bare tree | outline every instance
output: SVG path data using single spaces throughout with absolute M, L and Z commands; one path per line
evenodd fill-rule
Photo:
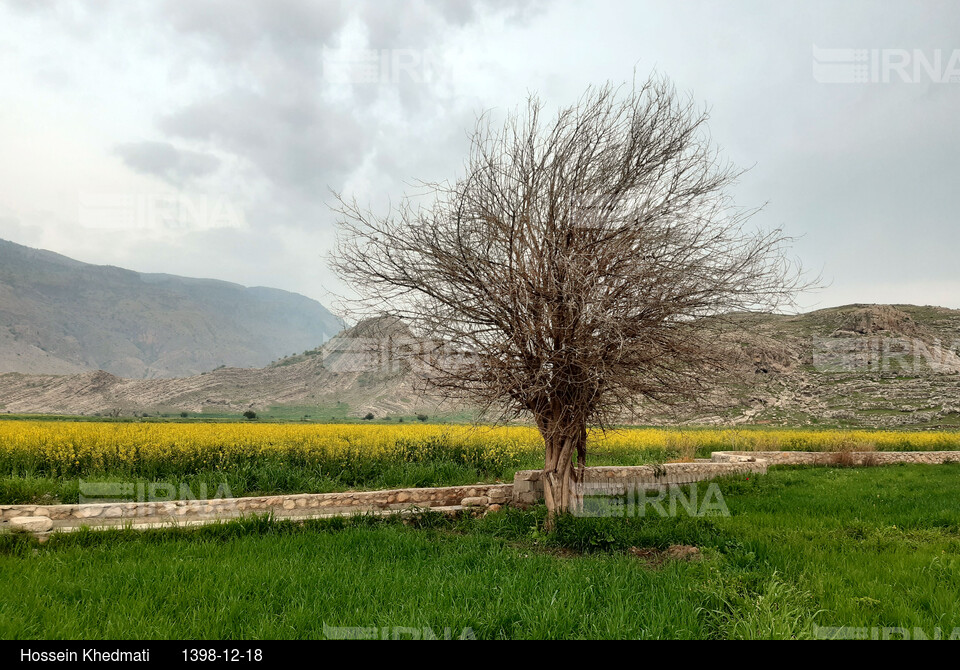
M 464 176 L 452 182 L 423 183 L 424 192 L 381 216 L 338 195 L 341 233 L 333 267 L 364 296 L 364 307 L 406 320 L 419 335 L 442 341 L 470 357 L 437 357 L 429 381 L 437 391 L 470 398 L 504 417 L 531 416 L 545 441 L 544 487 L 548 513 L 570 509 L 585 467 L 587 426 L 603 426 L 645 401 L 670 404 L 697 397 L 729 363 L 715 336 L 724 314 L 747 310 L 772 310 L 791 300 L 800 285 L 800 269 L 783 255 L 789 240 L 780 230 L 754 232 L 745 226 L 754 211 L 735 208 L 727 191 L 742 172 L 721 159 L 706 133 L 707 114 L 658 75 L 639 86 L 590 88 L 578 102 L 547 121 L 536 97 L 499 127 L 482 116 L 476 125 Z

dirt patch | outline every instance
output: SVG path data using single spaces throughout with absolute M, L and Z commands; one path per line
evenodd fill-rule
M 828 464 L 837 467 L 874 467 L 878 465 L 878 461 L 876 455 L 872 453 L 857 453 L 845 451 L 833 452 L 828 457 Z
M 640 559 L 653 568 L 661 567 L 665 563 L 673 560 L 684 561 L 699 560 L 703 556 L 697 547 L 689 545 L 670 545 L 666 550 L 662 550 L 654 548 L 649 548 L 629 547 L 628 552 Z

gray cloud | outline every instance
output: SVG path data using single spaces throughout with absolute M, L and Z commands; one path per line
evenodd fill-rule
M 540 93 L 550 109 L 575 101 L 587 85 L 643 77 L 655 67 L 714 110 L 709 129 L 726 156 L 742 165 L 754 165 L 733 195 L 746 207 L 771 202 L 756 222 L 803 236 L 796 252 L 851 297 L 882 301 L 887 285 L 948 284 L 957 277 L 951 242 L 957 229 L 959 128 L 954 119 L 960 100 L 960 84 L 900 83 L 860 85 L 826 84 L 813 80 L 811 48 L 897 48 L 950 52 L 959 48 L 960 8 L 951 2 L 851 2 L 741 0 L 725 3 L 622 0 L 511 3 L 506 0 L 164 0 L 116 0 L 105 3 L 56 2 L 0 4 L 0 20 L 9 24 L 12 49 L 0 51 L 4 95 L 15 101 L 23 72 L 44 88 L 30 104 L 49 107 L 50 128 L 119 155 L 131 169 L 179 184 L 201 179 L 205 189 L 237 199 L 251 230 L 222 232 L 223 272 L 236 282 L 260 250 L 290 258 L 260 263 L 256 282 L 269 284 L 266 267 L 278 268 L 278 284 L 296 275 L 286 267 L 317 256 L 332 233 L 328 186 L 380 205 L 399 196 L 412 180 L 454 178 L 468 149 L 466 135 L 479 111 L 512 109 L 529 92 Z M 359 47 L 387 54 L 407 50 L 422 57 L 432 54 L 454 77 L 334 84 L 324 79 L 324 50 Z M 185 240 L 172 240 L 169 260 L 150 253 L 130 261 L 173 262 L 183 274 L 200 252 L 184 253 Z M 317 295 L 319 270 L 303 279 L 303 291 Z M 16 214 L 26 226 L 36 222 L 21 204 Z M 61 150 L 52 142 L 50 151 L 32 157 L 37 164 Z M 197 261 L 203 272 L 214 272 L 209 263 Z M 277 243 L 265 247 L 256 241 L 268 237 Z M 13 155 L 1 167 L 14 171 Z M 91 187 L 70 183 L 60 190 Z
M 292 0 L 268 4 L 252 0 L 203 2 L 172 0 L 164 4 L 159 17 L 168 24 L 177 45 L 185 39 L 234 84 L 158 117 L 157 128 L 169 138 L 205 144 L 241 158 L 270 183 L 266 197 L 250 205 L 249 220 L 255 224 L 311 225 L 331 218 L 324 201 L 329 189 L 339 190 L 360 170 L 377 175 L 379 187 L 394 186 L 394 180 L 425 176 L 424 172 L 396 171 L 398 165 L 431 173 L 451 138 L 463 136 L 463 122 L 473 121 L 471 102 L 451 99 L 435 71 L 368 84 L 361 82 L 333 86 L 323 78 L 324 50 L 337 50 L 342 31 L 351 20 L 360 22 L 367 33 L 367 45 L 388 61 L 398 49 L 423 63 L 431 59 L 427 52 L 440 52 L 453 33 L 494 11 L 513 21 L 523 21 L 538 3 L 418 0 L 403 2 L 356 2 Z
M 114 150 L 127 165 L 138 172 L 160 177 L 175 184 L 180 184 L 187 180 L 208 175 L 216 171 L 221 162 L 218 158 L 210 154 L 188 150 L 180 149 L 167 142 L 144 141 L 118 145 Z
M 169 135 L 208 142 L 249 160 L 280 188 L 311 193 L 341 179 L 358 164 L 368 143 L 363 127 L 349 112 L 329 106 L 313 97 L 295 95 L 289 99 L 238 90 L 199 102 L 161 119 L 159 127 Z
M 159 20 L 168 22 L 176 31 L 203 41 L 222 58 L 240 57 L 263 45 L 289 58 L 301 56 L 312 51 L 330 39 L 342 26 L 347 17 L 346 4 L 340 0 L 273 0 L 269 3 L 258 0 L 169 0 L 161 6 Z M 307 62 L 300 62 L 299 67 L 309 66 Z

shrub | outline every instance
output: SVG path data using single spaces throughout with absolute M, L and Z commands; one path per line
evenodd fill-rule
M 249 420 L 253 420 L 257 418 L 257 416 L 255 412 L 251 410 L 248 410 L 243 413 L 244 417 Z

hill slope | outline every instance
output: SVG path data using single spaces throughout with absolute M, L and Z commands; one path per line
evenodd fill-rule
M 115 267 L 84 264 L 61 255 L 0 240 L 0 372 L 64 374 L 100 369 L 127 378 L 183 377 L 223 365 L 240 367 L 263 366 L 284 355 L 316 346 L 343 328 L 339 321 L 319 303 L 302 295 L 269 288 L 249 288 L 223 281 L 134 272 Z
M 827 425 L 877 427 L 959 427 L 960 419 L 960 311 L 930 306 L 856 304 L 797 315 L 743 315 L 741 332 L 732 337 L 742 347 L 741 364 L 748 377 L 721 387 L 719 407 L 705 412 L 702 408 L 685 408 L 679 413 L 683 420 L 704 423 L 768 423 L 774 425 Z
M 382 349 L 371 343 L 370 322 L 363 322 L 350 330 L 340 333 L 321 347 L 261 369 L 224 368 L 186 378 L 138 380 L 121 378 L 102 371 L 60 376 L 11 374 L 0 375 L 0 410 L 17 413 L 26 412 L 84 414 L 127 414 L 146 411 L 240 412 L 248 408 L 259 409 L 279 405 L 325 407 L 344 403 L 361 416 L 368 411 L 383 413 L 408 413 L 422 408 L 434 408 L 436 403 L 418 397 L 409 368 L 398 363 L 377 360 Z
M 722 384 L 709 406 L 687 405 L 671 413 L 649 406 L 638 419 L 641 423 L 759 424 L 885 427 L 960 427 L 960 311 L 935 307 L 852 305 L 797 315 L 746 314 L 737 316 L 738 326 L 728 333 L 727 343 L 737 354 L 741 375 Z M 281 360 L 264 369 L 223 369 L 182 379 L 130 380 L 99 372 L 70 375 L 0 375 L 0 410 L 11 412 L 96 413 L 178 411 L 236 412 L 285 405 L 319 410 L 344 403 L 356 417 L 372 411 L 376 416 L 456 410 L 417 393 L 410 368 L 390 355 L 390 342 L 410 342 L 404 324 L 363 322 L 319 347 Z

